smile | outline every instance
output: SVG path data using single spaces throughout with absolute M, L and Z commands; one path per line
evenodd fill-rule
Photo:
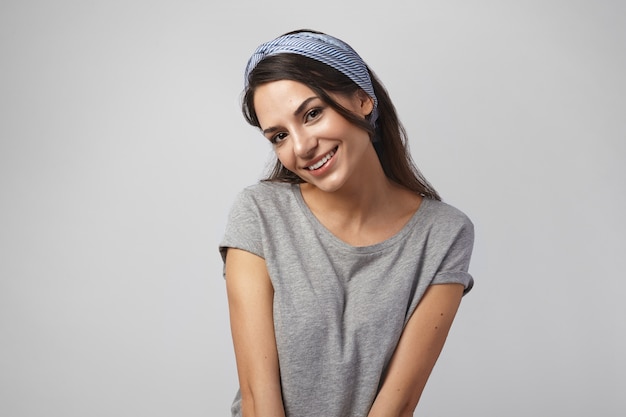
M 316 163 L 312 165 L 307 167 L 308 170 L 312 171 L 316 170 L 320 168 L 330 160 L 335 153 L 336 149 L 337 148 L 334 148 L 320 160 Z

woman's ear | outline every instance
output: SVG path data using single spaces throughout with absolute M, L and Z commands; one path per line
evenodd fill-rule
M 374 105 L 374 100 L 363 90 L 359 89 L 356 94 L 357 96 L 360 112 L 364 117 L 369 115 L 373 111 Z

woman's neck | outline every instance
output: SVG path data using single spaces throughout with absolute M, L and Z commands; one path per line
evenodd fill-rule
M 324 191 L 310 184 L 306 183 L 301 185 L 301 192 L 307 204 L 313 210 L 332 212 L 337 216 L 352 220 L 362 219 L 366 222 L 368 217 L 376 215 L 383 207 L 385 202 L 389 200 L 390 194 L 395 185 L 386 176 L 377 158 L 373 163 L 367 165 L 367 169 L 362 169 L 357 172 L 352 173 L 351 177 L 340 189 L 330 192 Z
M 391 181 L 380 168 L 379 172 L 374 168 L 364 177 L 360 177 L 352 184 L 348 184 L 340 190 L 332 192 L 325 192 L 309 184 L 301 184 L 300 189 L 305 202 L 311 211 L 325 227 L 343 241 L 358 246 L 370 245 L 385 240 L 400 230 L 418 209 L 421 202 L 421 197 L 415 193 Z

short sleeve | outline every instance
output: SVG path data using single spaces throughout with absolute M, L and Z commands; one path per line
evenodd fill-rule
M 219 246 L 219 250 L 223 260 L 225 263 L 227 248 L 235 248 L 244 250 L 264 258 L 260 217 L 258 206 L 250 192 L 246 189 L 241 192 L 237 197 L 234 202 L 228 217 L 225 233 Z
M 453 229 L 449 231 L 451 238 L 446 245 L 447 250 L 431 283 L 432 284 L 443 284 L 458 283 L 464 285 L 464 295 L 472 289 L 474 282 L 473 278 L 468 272 L 474 241 L 474 227 L 471 221 L 463 215 L 462 222 Z

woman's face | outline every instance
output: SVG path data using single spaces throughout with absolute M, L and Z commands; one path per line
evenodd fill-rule
M 351 123 L 322 100 L 307 86 L 298 82 L 287 80 L 280 80 L 261 85 L 256 90 L 254 97 L 254 107 L 264 136 L 273 143 L 278 158 L 285 167 L 307 182 L 325 191 L 337 191 L 361 173 L 367 172 L 372 155 L 377 158 L 367 132 Z M 373 109 L 373 102 L 364 92 L 360 91 L 349 97 L 332 95 L 337 103 L 364 119 Z

